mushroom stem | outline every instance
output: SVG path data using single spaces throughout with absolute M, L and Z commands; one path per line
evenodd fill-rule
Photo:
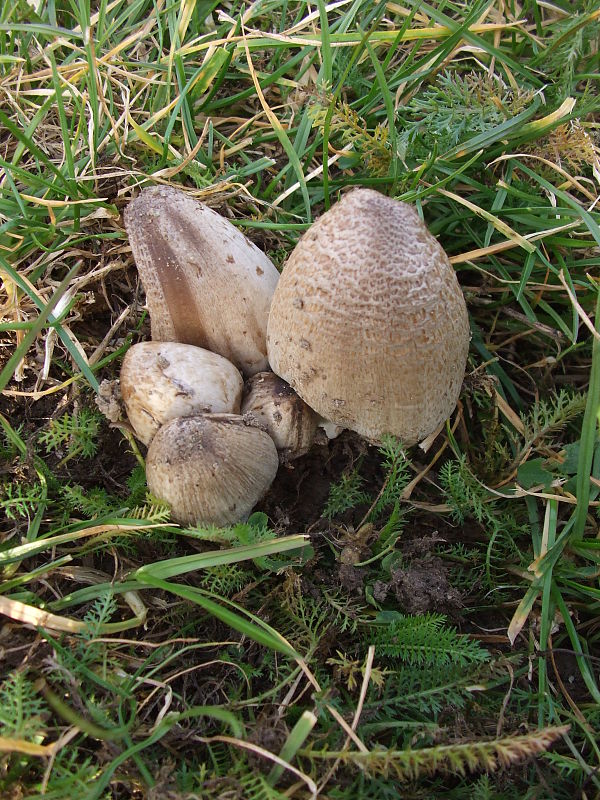
M 320 429 L 323 430 L 328 440 L 331 440 L 336 438 L 342 433 L 345 428 L 319 415 L 317 416 L 317 424 Z

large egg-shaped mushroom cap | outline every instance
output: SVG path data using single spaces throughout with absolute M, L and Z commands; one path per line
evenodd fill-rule
M 148 450 L 146 465 L 148 487 L 153 494 L 170 505 L 173 518 L 183 524 L 198 524 L 224 526 L 246 520 L 253 508 L 267 491 L 275 477 L 279 462 L 275 445 L 267 433 L 246 423 L 241 416 L 227 414 L 211 414 L 173 419 L 162 427 L 154 437 Z
M 148 444 L 161 425 L 174 418 L 203 413 L 239 413 L 243 383 L 239 370 L 225 358 L 196 346 L 171 342 L 141 342 L 131 347 L 124 358 L 120 374 L 121 392 L 129 420 L 137 435 L 144 444 Z
M 464 375 L 470 335 L 466 304 L 453 269 L 445 253 L 412 207 L 369 189 L 355 189 L 324 213 L 301 238 L 286 264 L 273 297 L 267 335 L 268 356 L 272 370 L 286 380 L 311 408 L 330 421 L 351 429 L 377 443 L 385 433 L 397 436 L 407 445 L 423 440 L 449 416 L 456 404 Z
M 150 315 L 152 339 L 159 341 L 172 341 L 197 345 L 226 357 L 248 376 L 267 368 L 266 345 L 266 328 L 270 304 L 279 275 L 271 260 L 225 218 L 175 187 L 156 186 L 143 190 L 126 208 L 124 219 L 134 257 L 145 291 Z

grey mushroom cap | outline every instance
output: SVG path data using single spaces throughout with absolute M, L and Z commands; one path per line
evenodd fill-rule
M 299 457 L 309 450 L 314 440 L 318 421 L 317 415 L 296 393 L 283 379 L 271 372 L 261 372 L 251 377 L 245 384 L 241 409 L 241 413 L 254 419 L 264 428 L 274 441 L 282 462 L 287 462 Z
M 266 328 L 271 299 L 280 274 L 270 259 L 225 218 L 179 189 L 165 185 L 144 189 L 124 211 L 125 226 L 144 288 L 150 314 L 152 338 L 159 341 L 172 341 L 196 345 L 224 356 L 248 376 L 267 368 L 266 343 Z
M 268 434 L 256 427 L 250 426 L 241 416 L 228 414 L 212 414 L 177 418 L 162 426 L 149 445 L 146 463 L 148 487 L 153 494 L 170 505 L 173 518 L 183 524 L 193 525 L 198 524 L 224 526 L 246 520 L 252 510 L 269 488 L 276 475 L 279 463 L 276 448 Z
M 239 370 L 224 357 L 195 346 L 173 342 L 142 342 L 132 346 L 124 357 L 120 375 L 121 393 L 130 422 L 138 437 L 144 444 L 148 444 L 161 426 L 172 419 L 202 413 L 238 413 L 240 409 L 243 381 Z
M 400 437 L 407 446 L 423 440 L 448 418 L 456 404 L 464 376 L 470 336 L 466 304 L 453 269 L 444 251 L 412 207 L 369 189 L 353 189 L 322 215 L 301 238 L 286 264 L 274 295 L 268 323 L 267 345 L 271 369 L 287 381 L 312 409 L 333 423 L 354 430 L 375 443 L 386 433 Z

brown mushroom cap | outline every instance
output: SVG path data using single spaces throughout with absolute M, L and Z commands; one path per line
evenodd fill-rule
M 239 370 L 226 359 L 219 355 L 195 346 L 173 342 L 141 342 L 131 347 L 124 358 L 120 374 L 121 392 L 129 420 L 137 435 L 144 444 L 148 444 L 161 425 L 174 418 L 203 413 L 239 413 L 243 383 Z
M 264 428 L 274 441 L 283 463 L 299 457 L 309 450 L 314 440 L 318 421 L 317 415 L 296 393 L 283 379 L 271 372 L 261 372 L 251 377 L 245 384 L 241 411 L 242 415 L 250 415 Z
M 196 345 L 226 357 L 247 376 L 267 368 L 266 345 L 266 328 L 270 304 L 279 275 L 271 260 L 226 219 L 179 189 L 165 186 L 156 186 L 142 191 L 125 210 L 124 219 L 133 253 L 145 291 L 150 314 L 152 338 L 161 341 L 173 341 Z
M 177 418 L 162 426 L 153 439 L 148 450 L 146 465 L 148 486 L 152 493 L 170 505 L 173 518 L 184 524 L 209 524 L 224 526 L 246 520 L 252 509 L 265 493 L 275 478 L 279 463 L 275 446 L 268 434 L 256 427 L 249 426 L 242 417 L 228 414 L 212 414 Z
M 377 442 L 386 432 L 400 437 L 406 445 L 423 440 L 449 416 L 456 404 L 464 375 L 469 341 L 469 324 L 465 301 L 446 254 L 412 207 L 369 189 L 355 189 L 321 216 L 301 238 L 284 268 L 272 301 L 267 337 L 268 355 L 272 370 L 285 379 L 310 406 L 327 419 Z

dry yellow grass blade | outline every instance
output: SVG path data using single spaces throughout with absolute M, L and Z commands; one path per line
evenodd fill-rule
M 96 535 L 103 534 L 105 538 L 110 535 L 122 533 L 133 533 L 137 531 L 145 531 L 161 527 L 165 523 L 146 523 L 140 520 L 140 523 L 109 523 L 101 525 L 96 525 L 79 530 L 57 535 L 40 540 L 28 542 L 5 550 L 0 553 L 0 563 L 5 564 L 15 560 L 21 560 L 39 552 L 50 548 Z M 171 527 L 179 527 L 175 525 Z
M 552 124 L 563 117 L 569 115 L 573 109 L 576 103 L 575 98 L 569 97 L 563 101 L 559 108 L 544 117 L 525 124 L 521 129 L 521 133 L 529 133 L 540 130 Z
M 271 203 L 271 208 L 275 208 L 281 204 L 285 199 L 296 191 L 300 186 L 300 182 L 295 182 Z M 331 166 L 343 156 L 353 149 L 353 144 L 347 145 L 340 151 L 328 159 L 328 165 Z M 306 184 L 314 178 L 319 176 L 324 171 L 324 164 L 321 164 L 305 176 Z
M 471 210 L 477 215 L 489 222 L 494 228 L 504 235 L 516 245 L 522 247 L 525 251 L 530 253 L 535 251 L 536 247 L 530 243 L 527 239 L 519 234 L 508 225 L 489 212 L 485 210 L 463 197 L 453 192 L 443 189 L 437 189 L 438 193 L 449 198 Z
M 153 173 L 153 179 L 162 178 L 166 180 L 170 179 L 186 168 L 195 158 L 204 143 L 209 126 L 209 120 L 207 119 L 204 125 L 203 130 L 195 146 L 190 151 L 186 157 L 178 164 L 172 167 L 166 168 Z
M 361 716 L 363 707 L 371 677 L 375 651 L 375 645 L 370 645 L 368 649 L 361 688 L 357 704 L 351 726 L 351 730 L 355 731 Z M 323 791 L 325 787 L 335 773 L 341 761 L 341 758 L 336 760 L 322 780 L 318 788 L 319 793 Z M 347 751 L 350 745 L 351 737 L 348 735 L 341 752 Z
M 9 274 L 0 268 L 0 281 L 2 282 L 2 286 L 7 292 L 11 296 L 13 304 L 24 296 L 21 291 L 12 280 Z M 42 302 L 44 302 L 43 296 L 29 280 L 26 275 L 25 276 L 22 271 L 18 274 L 23 283 L 27 285 L 29 291 L 33 294 Z M 2 306 L 0 309 L 0 313 L 5 313 L 6 306 Z M 9 307 L 15 307 L 13 305 Z
M 262 747 L 251 742 L 228 736 L 213 736 L 211 737 L 197 737 L 197 741 L 208 743 L 215 742 L 223 742 L 257 754 L 290 772 L 300 779 L 306 786 L 310 793 L 310 800 L 316 800 L 318 796 L 317 787 L 313 779 L 289 763 L 270 751 Z
M 560 281 L 564 288 L 572 304 L 576 310 L 579 317 L 584 324 L 592 334 L 596 338 L 600 340 L 600 334 L 579 302 L 566 281 L 564 275 L 564 271 L 561 269 L 558 276 Z
M 70 633 L 77 633 L 82 631 L 86 627 L 84 622 L 56 615 L 33 606 L 27 605 L 19 601 L 0 596 L 0 613 L 16 621 L 36 627 L 40 627 L 51 630 Z
M 494 399 L 500 411 L 517 431 L 521 434 L 524 434 L 524 428 L 522 420 L 513 410 L 504 398 L 499 394 L 497 390 L 494 390 Z
M 54 751 L 54 744 L 42 745 L 31 742 L 21 739 L 16 739 L 0 736 L 0 752 L 11 753 L 20 753 L 26 755 L 48 757 L 52 755 Z
M 401 496 L 403 500 L 409 501 L 415 488 L 420 482 L 430 471 L 450 444 L 449 437 L 445 437 L 442 445 L 429 462 L 406 486 L 402 492 Z M 459 413 L 457 413 L 451 428 L 452 435 L 463 418 L 462 413 L 462 405 L 459 403 Z M 427 451 L 431 448 L 428 446 Z
M 86 627 L 86 622 L 54 614 L 10 598 L 0 596 L 0 613 L 17 622 L 53 631 L 74 634 L 81 633 Z M 108 632 L 136 627 L 143 624 L 147 616 L 147 609 L 137 592 L 129 591 L 124 594 L 124 599 L 134 614 L 133 618 L 124 622 L 108 623 L 100 627 L 103 632 Z
M 81 373 L 79 373 L 61 383 L 44 390 L 36 391 L 4 390 L 2 391 L 2 395 L 16 397 L 27 397 L 33 400 L 37 400 L 64 390 L 76 381 L 80 379 Z
M 549 159 L 533 153 L 512 153 L 501 156 L 489 163 L 492 166 L 497 163 L 517 158 L 528 159 L 538 161 L 548 166 L 566 179 L 569 185 L 573 186 L 579 191 L 591 202 L 596 201 L 596 196 L 581 183 L 577 178 L 573 176 L 562 167 Z M 503 187 L 507 185 L 502 180 L 498 182 L 498 186 Z
M 457 264 L 474 261 L 487 257 L 489 255 L 508 250 L 520 245 L 516 242 L 508 239 L 508 241 L 497 243 L 484 248 L 480 248 L 450 257 L 450 263 Z M 583 220 L 578 220 L 548 230 L 533 234 L 529 234 L 524 237 L 528 242 L 539 241 L 556 235 L 557 233 L 575 229 L 583 225 Z M 503 283 L 512 283 L 499 278 L 496 279 Z M 549 287 L 541 287 L 546 289 Z
M 320 49 L 323 43 L 318 31 L 308 34 L 297 33 L 290 36 L 288 32 L 281 33 L 247 30 L 245 36 L 248 46 L 268 46 L 269 42 L 284 44 L 290 47 L 302 47 L 312 46 Z M 196 43 L 179 48 L 175 53 L 183 57 L 211 48 L 223 46 L 232 42 L 237 50 L 245 49 L 244 36 L 227 36 L 229 37 Z M 414 28 L 404 31 L 400 37 L 400 41 L 437 40 L 449 37 L 454 32 L 445 26 L 433 26 L 424 28 Z M 489 23 L 472 25 L 467 29 L 469 33 L 483 34 L 499 30 L 508 30 L 518 28 L 524 25 L 524 20 L 510 23 Z M 397 41 L 400 33 L 400 28 L 391 28 L 384 31 L 375 31 L 370 40 L 372 45 L 389 45 Z M 346 34 L 342 40 L 338 40 L 333 36 L 330 43 L 331 48 L 354 47 L 360 45 L 362 36 Z
M 18 252 L 20 248 L 24 241 L 24 237 L 11 231 L 6 231 L 5 234 L 8 237 L 16 240 L 14 247 L 9 247 L 5 245 L 0 245 L 0 250 L 5 252 L 12 253 Z
M 304 17 L 298 22 L 283 31 L 284 35 L 291 35 L 296 32 L 299 32 L 311 25 L 320 18 L 320 13 L 318 9 L 315 9 Z M 349 5 L 354 0 L 338 0 L 338 2 L 328 3 L 326 6 L 326 11 L 329 12 L 341 7 Z M 423 22 L 427 22 L 427 19 L 421 15 L 417 15 Z
M 281 144 L 287 154 L 298 180 L 302 193 L 306 208 L 307 216 L 310 220 L 310 204 L 307 187 L 302 165 L 298 156 L 283 126 L 268 104 L 259 82 L 251 57 L 246 35 L 243 25 L 242 24 L 243 40 L 243 45 L 248 66 L 257 95 L 261 105 L 268 119 L 276 133 Z
M 43 206 L 49 208 L 58 208 L 69 207 L 77 205 L 92 205 L 96 203 L 108 202 L 109 198 L 105 197 L 95 198 L 89 198 L 81 200 L 53 200 L 34 196 L 23 193 L 21 193 L 21 197 L 34 204 Z
M 515 484 L 515 489 L 513 497 L 520 497 L 529 496 L 547 500 L 554 500 L 558 502 L 566 503 L 572 505 L 577 505 L 577 498 L 573 495 L 569 493 L 561 494 L 555 494 L 547 492 L 538 492 L 525 489 L 518 484 Z M 596 507 L 600 506 L 600 501 L 590 501 L 589 506 L 592 507 Z M 558 485 L 555 481 L 552 485 L 559 489 Z
M 178 33 L 180 40 L 184 39 L 196 5 L 196 0 L 183 0 L 180 9 L 178 25 Z
M 540 552 L 538 558 L 542 558 L 548 551 L 548 547 L 550 523 L 551 506 L 550 502 L 546 502 L 546 506 L 542 536 L 540 547 Z M 531 565 L 528 569 L 531 571 Z M 540 577 L 539 574 L 535 576 Z
M 325 706 L 327 710 L 357 747 L 360 752 L 365 753 L 369 751 L 351 726 L 337 710 L 330 704 L 326 702 Z M 322 691 L 321 686 L 307 664 L 303 659 L 296 659 L 296 662 L 309 681 L 315 688 L 318 692 Z
M 426 25 L 429 23 L 429 18 L 425 14 L 418 11 L 414 11 L 414 9 L 408 9 L 396 2 L 386 2 L 386 10 L 392 13 L 394 13 L 406 18 L 412 15 L 414 20 L 419 23 Z

